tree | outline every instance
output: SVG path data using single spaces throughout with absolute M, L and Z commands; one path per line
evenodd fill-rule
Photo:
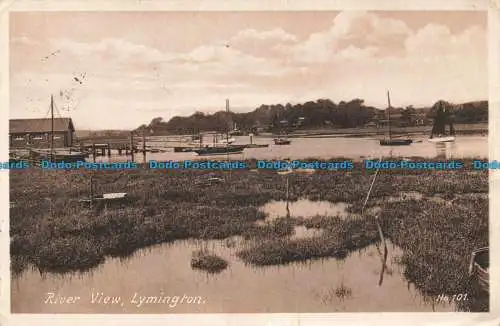
M 152 119 L 150 123 L 150 126 L 153 126 L 161 124 L 163 122 L 163 118 L 161 117 L 157 117 L 153 119 Z

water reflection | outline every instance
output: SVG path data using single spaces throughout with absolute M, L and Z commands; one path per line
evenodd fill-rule
M 141 250 L 127 260 L 111 259 L 92 272 L 79 277 L 48 274 L 44 277 L 31 270 L 26 271 L 12 282 L 12 312 L 51 313 L 193 313 L 199 312 L 214 313 L 273 313 L 284 312 L 427 311 L 454 311 L 453 306 L 443 304 L 435 306 L 425 298 L 410 284 L 405 281 L 402 268 L 397 262 L 402 250 L 388 243 L 389 252 L 382 269 L 383 285 L 380 281 L 381 260 L 375 245 L 350 254 L 343 261 L 331 258 L 279 266 L 255 267 L 246 265 L 236 257 L 236 251 L 254 244 L 234 236 L 228 246 L 228 240 L 216 240 L 204 242 L 196 241 L 178 241 Z M 201 244 L 229 263 L 229 268 L 216 275 L 209 275 L 205 272 L 191 269 L 190 260 L 193 251 L 199 249 Z M 160 295 L 202 297 L 203 304 L 178 304 L 174 307 L 158 304 L 146 304 L 139 307 L 131 302 L 134 294 L 145 296 L 157 296 Z M 79 303 L 71 305 L 44 305 L 43 300 L 47 292 L 57 292 L 62 295 L 81 296 Z M 123 299 L 124 305 L 100 305 L 91 303 L 92 289 L 110 295 L 119 296 Z
M 290 216 L 309 218 L 319 215 L 328 216 L 333 216 L 346 217 L 350 214 L 346 211 L 350 205 L 344 202 L 332 203 L 328 201 L 313 201 L 306 199 L 300 199 L 296 201 L 271 201 L 267 203 L 260 208 L 261 211 L 267 214 L 266 222 L 282 217 L 288 217 L 287 207 Z

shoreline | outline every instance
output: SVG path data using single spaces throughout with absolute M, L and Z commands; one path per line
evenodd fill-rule
M 386 136 L 388 133 L 388 128 L 378 128 L 374 127 L 366 128 L 361 128 L 329 129 L 313 129 L 288 133 L 288 138 L 312 138 L 345 137 L 349 138 L 354 137 Z M 414 136 L 421 135 L 429 136 L 432 129 L 432 125 L 427 125 L 425 126 L 399 127 L 392 127 L 390 132 L 394 135 L 405 136 L 410 135 Z M 459 124 L 455 126 L 457 135 L 471 135 L 488 133 L 489 130 L 488 123 L 476 123 L 472 124 Z M 266 134 L 266 137 L 274 137 L 270 134 Z
M 388 129 L 384 127 L 360 127 L 356 128 L 324 128 L 306 129 L 294 130 L 286 135 L 290 138 L 301 138 L 354 137 L 383 136 L 388 134 Z M 457 135 L 471 135 L 488 133 L 489 129 L 489 123 L 481 123 L 459 124 L 455 125 L 455 130 Z M 429 135 L 432 129 L 432 125 L 423 125 L 425 126 L 392 127 L 391 132 L 395 135 Z M 84 137 L 78 137 L 76 141 L 81 142 L 96 141 L 94 142 L 118 141 L 118 140 L 129 141 L 128 135 L 130 134 L 130 130 L 122 135 L 108 136 Z M 148 137 L 175 137 L 179 138 L 193 136 L 190 134 L 156 134 Z M 272 138 L 277 136 L 269 132 L 262 132 L 254 136 L 256 139 L 261 138 Z M 248 135 L 236 136 L 239 137 L 248 137 Z

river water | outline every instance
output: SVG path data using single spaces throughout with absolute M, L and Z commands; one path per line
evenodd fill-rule
M 258 267 L 247 265 L 237 257 L 236 252 L 254 244 L 256 240 L 244 240 L 240 236 L 222 240 L 183 240 L 142 249 L 128 258 L 110 258 L 91 272 L 80 274 L 41 274 L 35 269 L 29 269 L 12 280 L 12 312 L 17 313 L 260 313 L 323 312 L 357 312 L 454 311 L 454 305 L 438 303 L 423 296 L 405 280 L 403 267 L 398 262 L 402 249 L 389 243 L 389 252 L 384 269 L 379 251 L 375 245 L 350 253 L 345 260 L 330 258 L 277 266 Z M 340 216 L 347 218 L 347 203 L 314 202 L 304 199 L 289 203 L 289 211 L 293 216 L 312 217 L 316 215 Z M 219 274 L 211 274 L 191 268 L 190 263 L 193 251 L 207 249 L 229 262 L 229 267 Z M 274 201 L 259 208 L 268 214 L 265 223 L 287 215 L 286 202 Z M 307 229 L 303 226 L 296 226 L 291 239 L 316 237 L 322 234 L 322 229 Z M 64 296 L 81 297 L 76 304 L 53 304 L 46 300 L 49 292 Z M 91 301 L 97 293 L 120 298 L 119 304 L 102 304 Z M 139 298 L 148 296 L 171 297 L 161 304 L 155 303 L 142 304 Z M 181 303 L 171 301 L 176 297 L 181 298 Z
M 377 249 L 374 245 L 350 254 L 345 260 L 328 259 L 297 263 L 276 267 L 248 267 L 236 257 L 235 252 L 246 245 L 242 239 L 236 237 L 229 240 L 218 240 L 202 242 L 190 241 L 177 241 L 172 244 L 165 244 L 138 251 L 129 259 L 112 258 L 91 272 L 81 275 L 63 275 L 49 274 L 42 276 L 36 271 L 30 269 L 12 281 L 12 313 L 19 313 L 252 313 L 331 312 L 453 311 L 453 306 L 437 303 L 426 299 L 410 284 L 404 279 L 402 266 L 397 263 L 401 250 L 395 246 L 389 244 L 389 254 L 381 285 L 379 285 L 382 262 Z M 191 269 L 190 262 L 192 252 L 202 248 L 207 248 L 229 262 L 229 267 L 221 273 L 216 275 Z M 186 296 L 184 302 L 175 304 L 140 304 L 139 296 Z M 50 292 L 66 296 L 80 296 L 80 301 L 74 304 L 53 304 L 44 302 Z M 121 297 L 120 304 L 104 304 L 92 303 L 92 292 Z
M 432 158 L 438 158 L 457 159 L 469 157 L 488 158 L 488 136 L 473 135 L 469 136 L 457 136 L 455 143 L 429 143 L 426 138 L 414 138 L 415 143 L 408 146 L 379 146 L 379 138 L 359 137 L 301 138 L 291 138 L 292 144 L 275 146 L 271 138 L 253 137 L 253 144 L 269 144 L 268 148 L 247 148 L 240 154 L 230 154 L 231 159 L 235 160 L 256 159 L 282 159 L 286 158 L 299 159 L 311 158 L 328 159 L 334 157 L 343 157 L 354 160 L 359 160 L 365 158 L 378 158 L 382 156 L 409 157 L 414 156 Z M 154 153 L 147 153 L 147 160 L 168 161 L 168 160 L 177 161 L 203 159 L 225 158 L 227 155 L 211 156 L 199 156 L 195 153 L 176 153 L 170 148 L 164 146 L 180 146 L 182 144 L 166 143 L 162 137 L 157 137 L 146 143 L 148 147 L 162 149 L 163 147 L 166 152 Z M 250 142 L 248 136 L 235 137 L 235 144 L 246 144 Z M 125 161 L 131 157 L 112 155 L 111 161 Z M 143 155 L 139 153 L 135 155 L 136 162 L 143 162 Z M 108 157 L 98 157 L 97 161 L 107 161 Z

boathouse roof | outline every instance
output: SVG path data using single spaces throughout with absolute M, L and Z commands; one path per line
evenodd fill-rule
M 50 118 L 43 119 L 9 119 L 9 133 L 13 134 L 16 133 L 28 133 L 47 132 L 51 132 L 52 128 Z M 69 130 L 73 132 L 75 131 L 75 129 L 71 118 L 54 118 L 54 132 L 66 132 Z

